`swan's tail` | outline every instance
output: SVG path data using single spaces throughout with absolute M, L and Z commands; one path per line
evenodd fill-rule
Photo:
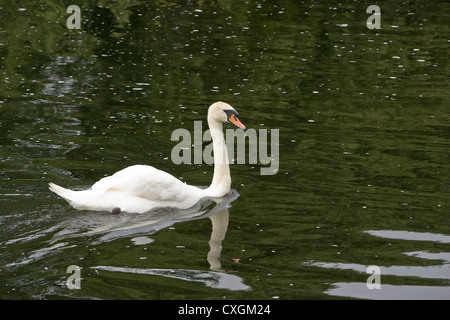
M 76 191 L 69 190 L 57 185 L 53 183 L 49 183 L 49 190 L 55 193 L 67 201 L 67 202 L 72 203 L 74 199 L 76 196 Z
M 70 205 L 76 209 L 81 210 L 109 211 L 111 199 L 105 203 L 103 203 L 101 198 L 105 190 L 92 190 L 92 189 L 77 191 L 67 189 L 57 185 L 53 183 L 49 183 L 49 189 L 67 201 Z

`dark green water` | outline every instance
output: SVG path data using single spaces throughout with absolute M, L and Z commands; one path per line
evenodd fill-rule
M 245 299 L 426 298 L 450 299 L 450 173 L 450 118 L 449 79 L 450 3 L 443 1 L 381 2 L 381 29 L 368 30 L 366 8 L 373 3 L 362 1 L 216 1 L 104 1 L 81 4 L 81 30 L 69 30 L 66 25 L 68 1 L 28 1 L 0 6 L 0 299 Z M 214 168 L 208 164 L 174 165 L 170 156 L 176 142 L 170 140 L 172 132 L 180 127 L 193 131 L 195 121 L 206 119 L 207 106 L 218 100 L 227 101 L 239 111 L 241 120 L 249 129 L 279 130 L 279 171 L 273 175 L 260 175 L 266 164 L 232 164 L 233 193 L 220 204 L 207 203 L 188 212 L 161 210 L 145 215 L 78 212 L 46 188 L 49 181 L 75 189 L 87 188 L 99 179 L 132 164 L 150 164 L 194 185 L 209 186 Z M 70 264 L 81 267 L 81 290 L 69 290 L 66 284 Z M 369 290 L 366 284 L 370 264 L 380 267 L 381 289 Z

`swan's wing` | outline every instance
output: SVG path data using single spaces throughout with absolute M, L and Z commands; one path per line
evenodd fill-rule
M 191 187 L 182 182 L 173 176 L 165 172 L 150 166 L 140 165 L 135 165 L 117 172 L 111 176 L 103 178 L 94 184 L 91 188 L 92 190 L 121 191 L 133 196 L 140 197 L 150 200 L 157 201 L 183 201 L 186 194 L 185 190 Z

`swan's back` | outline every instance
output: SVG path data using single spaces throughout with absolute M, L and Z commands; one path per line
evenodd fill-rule
M 111 176 L 106 177 L 101 179 L 91 187 L 92 190 L 121 191 L 133 196 L 145 198 L 154 201 L 169 201 L 182 202 L 190 198 L 195 197 L 202 196 L 202 190 L 196 187 L 188 185 L 168 173 L 147 165 L 134 165 L 117 172 Z

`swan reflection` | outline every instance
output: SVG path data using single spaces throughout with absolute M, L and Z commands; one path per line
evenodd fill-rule
M 225 196 L 218 198 L 205 198 L 198 202 L 192 207 L 188 209 L 182 209 L 166 207 L 155 209 L 145 214 L 131 213 L 127 213 L 113 214 L 105 212 L 101 212 L 87 211 L 83 213 L 77 211 L 67 219 L 60 224 L 61 231 L 57 232 L 50 241 L 52 243 L 65 239 L 99 235 L 99 239 L 93 240 L 93 244 L 106 242 L 126 237 L 153 234 L 158 231 L 169 227 L 179 222 L 203 219 L 210 217 L 213 225 L 212 237 L 216 237 L 215 234 L 225 233 L 228 225 L 228 218 L 212 217 L 216 215 L 222 216 L 228 216 L 228 209 L 233 201 L 239 197 L 239 193 L 232 188 Z M 224 224 L 225 228 L 219 225 Z
M 115 266 L 95 266 L 90 268 L 98 271 L 115 272 L 160 276 L 195 282 L 203 282 L 207 287 L 234 290 L 250 290 L 251 288 L 243 283 L 243 279 L 233 274 L 227 273 L 222 268 L 220 260 L 223 242 L 228 228 L 229 218 L 229 208 L 232 202 L 240 196 L 236 190 L 232 189 L 225 197 L 205 199 L 190 209 L 184 210 L 169 208 L 163 208 L 153 211 L 148 214 L 132 214 L 122 213 L 116 216 L 109 213 L 88 212 L 84 215 L 74 216 L 70 221 L 66 221 L 64 229 L 56 234 L 50 242 L 54 243 L 62 240 L 66 241 L 71 238 L 93 236 L 100 236 L 92 242 L 97 244 L 123 238 L 130 238 L 134 244 L 139 245 L 152 243 L 153 239 L 148 236 L 160 230 L 171 226 L 179 222 L 209 218 L 212 225 L 211 235 L 209 241 L 209 251 L 206 256 L 211 271 L 184 269 L 134 268 Z M 79 230 L 89 230 L 80 233 Z

